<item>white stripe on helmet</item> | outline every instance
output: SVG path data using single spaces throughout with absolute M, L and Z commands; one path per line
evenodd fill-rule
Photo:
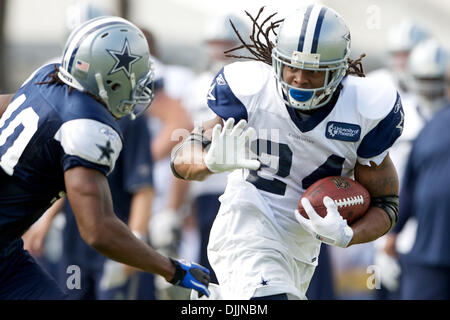
M 303 48 L 302 52 L 307 53 L 311 53 L 312 45 L 313 43 L 316 26 L 320 12 L 323 6 L 321 5 L 314 5 L 311 12 L 308 22 L 306 30 Z
M 122 18 L 118 17 L 104 17 L 95 19 L 91 22 L 86 24 L 80 29 L 74 32 L 74 34 L 70 38 L 67 48 L 63 57 L 63 67 L 67 69 L 69 62 L 75 48 L 82 37 L 93 29 L 103 24 L 113 22 L 120 22 L 128 24 L 134 26 L 130 22 Z

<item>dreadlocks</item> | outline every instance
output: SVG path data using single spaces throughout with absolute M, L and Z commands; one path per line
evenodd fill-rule
M 359 58 L 355 60 L 348 58 L 348 67 L 346 73 L 346 75 L 355 75 L 359 77 L 365 77 L 365 73 L 364 73 L 361 60 L 366 56 L 364 52 L 363 54 L 361 54 Z
M 48 75 L 48 77 L 51 79 L 47 81 L 36 82 L 35 84 L 40 85 L 45 85 L 43 84 L 52 85 L 66 85 L 63 81 L 59 79 L 58 74 L 58 69 L 56 63 L 54 66 L 54 72 Z M 72 90 L 72 87 L 69 86 L 68 90 L 69 94 Z
M 242 44 L 241 45 L 230 49 L 224 52 L 226 57 L 241 59 L 247 59 L 259 61 L 272 65 L 272 56 L 271 58 L 272 50 L 275 45 L 269 38 L 271 31 L 276 37 L 277 35 L 276 30 L 284 20 L 284 19 L 277 20 L 272 22 L 263 29 L 266 24 L 278 13 L 276 12 L 270 15 L 261 23 L 258 22 L 265 7 L 264 6 L 259 9 L 260 10 L 255 18 L 245 10 L 246 15 L 250 18 L 253 24 L 252 28 L 252 32 L 250 36 L 251 44 L 245 42 L 231 20 L 230 23 L 234 31 Z M 348 68 L 345 75 L 355 75 L 359 77 L 365 77 L 361 61 L 365 56 L 364 52 L 358 59 L 354 60 L 348 58 Z M 253 56 L 246 56 L 230 54 L 232 52 L 239 50 L 245 48 Z
M 273 13 L 260 24 L 259 25 L 258 21 L 265 7 L 261 7 L 256 17 L 256 19 L 246 11 L 245 12 L 247 16 L 251 19 L 253 23 L 251 36 L 249 37 L 252 43 L 253 44 L 249 44 L 244 41 L 238 31 L 235 27 L 231 20 L 230 21 L 232 27 L 242 44 L 242 45 L 231 49 L 224 52 L 226 57 L 242 59 L 249 59 L 263 62 L 270 65 L 272 64 L 272 60 L 271 55 L 274 44 L 269 38 L 271 31 L 275 36 L 277 35 L 275 31 L 284 19 L 278 20 L 269 24 L 264 31 L 263 27 L 268 21 L 278 13 Z M 245 48 L 253 55 L 253 57 L 243 56 L 239 56 L 228 53 L 239 50 Z M 261 37 L 264 37 L 264 43 L 261 38 Z

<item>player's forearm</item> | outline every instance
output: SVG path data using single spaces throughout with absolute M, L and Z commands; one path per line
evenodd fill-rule
M 380 165 L 376 166 L 373 162 L 371 166 L 363 166 L 358 163 L 355 167 L 355 179 L 363 185 L 369 192 L 372 199 L 371 206 L 366 214 L 362 218 L 351 225 L 354 232 L 354 236 L 349 245 L 368 242 L 375 240 L 383 235 L 396 223 L 396 219 L 391 216 L 393 212 L 391 206 L 391 201 L 390 197 L 398 197 L 399 185 L 398 176 L 394 165 L 388 154 Z M 397 207 L 393 209 L 398 209 L 398 205 Z
M 204 161 L 204 157 L 206 153 L 200 144 L 194 143 L 189 143 L 181 146 L 177 153 L 172 160 L 173 168 L 177 174 L 186 180 L 196 180 L 201 181 L 207 178 L 212 173 L 207 167 Z
M 168 202 L 168 207 L 176 211 L 180 208 L 185 201 L 187 195 L 189 190 L 190 182 L 185 180 L 177 179 L 173 178 L 173 180 L 171 184 L 171 188 L 169 197 Z
M 354 223 L 350 226 L 353 230 L 354 234 L 353 237 L 348 246 L 373 241 L 385 234 L 390 227 L 391 223 L 387 215 L 381 208 L 375 207 L 371 207 L 363 217 L 359 220 Z
M 115 216 L 104 218 L 102 225 L 98 227 L 95 233 L 95 237 L 91 237 L 91 246 L 102 254 L 114 260 L 151 273 L 159 274 L 169 281 L 173 278 L 175 272 L 175 268 L 167 257 L 162 256 L 145 243 L 136 238 L 126 225 Z
M 65 198 L 61 198 L 56 201 L 45 213 L 41 218 L 38 223 L 42 223 L 43 228 L 43 232 L 47 233 L 50 228 L 51 225 L 53 220 L 56 216 L 58 213 L 62 212 L 64 204 Z
M 150 217 L 151 206 L 154 194 L 153 188 L 149 187 L 142 188 L 134 194 L 131 202 L 129 219 L 128 222 L 129 227 L 133 232 L 137 233 L 141 236 L 146 237 L 148 230 L 148 225 Z

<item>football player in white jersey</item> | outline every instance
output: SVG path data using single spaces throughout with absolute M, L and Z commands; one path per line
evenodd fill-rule
M 312 4 L 295 11 L 280 22 L 271 23 L 264 31 L 256 21 L 251 44 L 245 45 L 258 61 L 238 62 L 225 66 L 214 79 L 208 94 L 208 105 L 218 115 L 194 130 L 188 138 L 173 151 L 172 168 L 174 174 L 184 179 L 201 180 L 214 173 L 230 171 L 225 192 L 220 198 L 221 206 L 211 231 L 207 255 L 218 278 L 223 299 L 303 299 L 314 271 L 322 242 L 342 247 L 372 241 L 389 231 L 397 222 L 398 202 L 398 180 L 396 170 L 389 157 L 389 148 L 401 134 L 403 126 L 403 113 L 399 95 L 393 87 L 364 78 L 360 61 L 350 61 L 350 31 L 340 15 L 328 7 Z M 353 177 L 371 193 L 371 205 L 363 218 L 348 226 L 332 200 L 324 196 L 324 203 L 328 212 L 326 218 L 319 218 L 307 200 L 301 201 L 311 219 L 302 218 L 296 211 L 300 196 L 314 182 L 324 177 L 334 175 Z M 277 34 L 275 46 L 267 36 L 272 32 Z

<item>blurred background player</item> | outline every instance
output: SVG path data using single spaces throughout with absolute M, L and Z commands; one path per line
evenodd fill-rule
M 450 257 L 448 247 L 450 240 L 448 230 L 450 226 L 449 213 L 450 208 L 448 186 L 450 157 L 448 152 L 450 143 L 448 134 L 442 134 L 448 131 L 448 124 L 450 120 L 450 107 L 448 103 L 444 110 L 437 111 L 434 117 L 426 124 L 416 140 L 413 146 L 406 171 L 403 187 L 401 191 L 401 209 L 398 229 L 394 229 L 387 244 L 386 249 L 389 253 L 395 255 L 396 234 L 402 227 L 405 220 L 413 215 L 417 220 L 417 232 L 413 247 L 410 252 L 400 257 L 401 266 L 400 291 L 399 298 L 408 300 L 425 299 L 448 300 L 450 291 Z
M 230 20 L 240 32 L 242 36 L 248 37 L 249 33 L 249 29 L 245 22 L 239 17 L 231 13 L 225 14 L 215 15 L 207 20 L 204 28 L 205 32 L 203 40 L 203 46 L 206 57 L 205 66 L 204 70 L 192 81 L 188 85 L 187 95 L 184 97 L 185 105 L 193 120 L 195 126 L 199 126 L 205 121 L 214 117 L 214 113 L 207 105 L 206 101 L 211 81 L 217 72 L 234 59 L 225 56 L 224 52 L 238 45 L 239 40 L 231 26 Z M 194 214 L 200 235 L 198 252 L 199 252 L 198 260 L 208 266 L 211 270 L 207 255 L 207 248 L 210 230 L 220 206 L 219 198 L 223 193 L 226 187 L 228 172 L 211 176 L 203 182 L 193 181 L 190 182 L 189 196 L 192 213 Z M 211 275 L 212 282 L 217 283 L 217 280 L 212 270 Z
M 400 264 L 396 266 L 393 272 L 387 268 L 383 271 L 387 272 L 398 299 L 448 299 L 450 290 L 448 277 L 450 264 L 448 252 L 444 247 L 449 243 L 447 228 L 449 227 L 448 212 L 448 196 L 441 182 L 446 180 L 449 170 L 449 159 L 444 150 L 449 150 L 446 146 L 448 142 L 444 119 L 448 119 L 448 110 L 450 101 L 447 95 L 449 59 L 448 51 L 435 39 L 427 39 L 416 46 L 409 57 L 408 66 L 408 72 L 410 79 L 411 93 L 417 97 L 417 109 L 423 120 L 424 127 L 413 143 L 411 153 L 408 157 L 408 162 L 401 191 L 401 203 L 399 215 L 399 222 L 392 232 L 386 235 L 386 242 L 383 248 L 383 252 L 388 258 L 384 257 L 382 261 L 390 259 L 396 262 L 398 256 Z M 401 236 L 407 225 L 413 218 L 416 222 L 416 228 L 407 242 L 407 250 L 403 250 L 405 241 Z
M 417 107 L 420 114 L 426 121 L 432 118 L 436 112 L 445 107 L 448 103 L 447 88 L 447 74 L 449 66 L 449 54 L 447 49 L 435 38 L 430 38 L 421 42 L 415 47 L 410 56 L 408 62 L 408 74 L 410 86 L 410 92 L 417 98 Z
M 405 125 L 402 137 L 394 144 L 390 153 L 399 175 L 401 186 L 406 165 L 413 142 L 426 122 L 431 118 L 433 114 L 443 106 L 446 100 L 445 91 L 445 75 L 448 57 L 444 48 L 435 38 L 429 37 L 416 44 L 409 54 L 404 77 L 409 91 L 403 95 L 406 96 L 404 108 Z M 375 249 L 374 263 L 381 268 L 381 289 L 375 292 L 377 299 L 394 299 L 399 297 L 399 280 L 401 269 L 398 261 L 393 254 L 387 255 L 384 247 L 389 237 L 384 237 L 375 242 Z M 396 250 L 402 254 L 408 253 L 414 242 L 417 225 L 416 217 L 411 217 L 398 231 L 398 240 L 396 244 Z
M 175 257 L 181 256 L 194 261 L 198 261 L 198 239 L 196 223 L 189 211 L 188 198 L 189 182 L 174 178 L 170 171 L 170 153 L 173 147 L 186 136 L 193 127 L 190 113 L 185 108 L 183 98 L 187 93 L 188 84 L 192 81 L 194 74 L 189 68 L 179 65 L 172 64 L 168 65 L 161 62 L 158 50 L 157 42 L 152 32 L 147 28 L 143 28 L 143 32 L 149 44 L 155 64 L 156 89 L 152 109 L 148 111 L 148 127 L 151 132 L 152 140 L 149 146 L 154 160 L 153 178 L 154 176 L 155 193 L 149 225 L 149 236 L 150 244 L 160 252 Z M 188 299 L 189 291 L 182 288 L 174 288 L 166 283 L 161 277 L 155 277 L 156 299 Z
M 367 76 L 372 77 L 381 77 L 384 81 L 388 81 L 398 89 L 403 99 L 402 94 L 409 91 L 407 69 L 409 56 L 414 47 L 420 42 L 432 36 L 428 30 L 418 23 L 412 20 L 406 19 L 397 24 L 392 26 L 389 30 L 386 43 L 387 43 L 387 49 L 386 64 L 381 68 L 368 73 Z

